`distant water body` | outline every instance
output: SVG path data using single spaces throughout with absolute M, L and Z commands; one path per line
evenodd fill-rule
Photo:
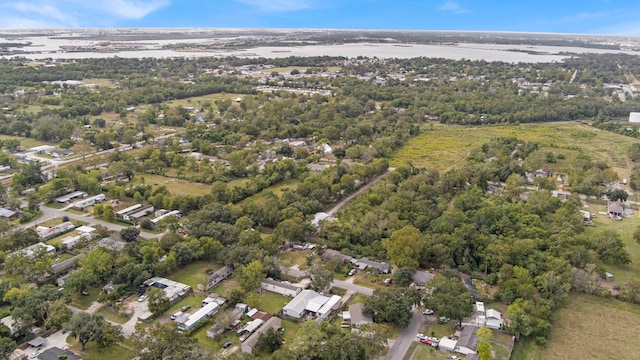
M 472 60 L 499 61 L 515 63 L 559 62 L 572 55 L 562 55 L 561 53 L 583 54 L 588 53 L 623 53 L 640 55 L 638 51 L 625 51 L 572 47 L 462 43 L 449 45 L 442 45 L 357 43 L 338 45 L 318 45 L 279 47 L 258 47 L 239 50 L 191 51 L 177 51 L 159 48 L 164 45 L 178 41 L 139 41 L 135 43 L 147 43 L 146 50 L 121 51 L 117 52 L 60 52 L 60 46 L 67 45 L 83 46 L 92 44 L 92 42 L 81 40 L 64 40 L 39 37 L 21 39 L 31 41 L 32 45 L 21 49 L 35 53 L 16 55 L 35 60 L 52 58 L 58 59 L 105 58 L 115 57 L 128 58 L 139 58 L 148 57 L 157 58 L 180 57 L 223 57 L 227 56 L 248 57 L 282 58 L 292 56 L 308 57 L 313 56 L 342 56 L 354 58 L 359 56 L 385 58 L 413 58 L 418 57 L 443 58 L 457 60 L 465 59 Z M 179 43 L 204 43 L 207 39 L 183 40 Z

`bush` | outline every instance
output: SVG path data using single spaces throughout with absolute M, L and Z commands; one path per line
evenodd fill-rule
M 539 346 L 546 346 L 547 342 L 547 339 L 544 337 L 539 336 L 537 337 L 536 338 L 536 344 Z
M 498 284 L 497 283 L 498 279 L 498 275 L 497 273 L 493 273 L 486 276 L 486 280 L 487 284 L 492 285 Z

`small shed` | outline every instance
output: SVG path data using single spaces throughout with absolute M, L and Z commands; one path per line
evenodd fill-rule
M 606 272 L 605 275 L 607 280 L 612 281 L 614 280 L 614 275 L 612 273 Z
M 457 342 L 456 340 L 450 339 L 446 337 L 443 337 L 439 342 L 438 344 L 441 351 L 452 352 L 455 350 Z
M 43 345 L 48 341 L 42 337 L 37 337 L 27 343 L 31 346 L 37 348 Z

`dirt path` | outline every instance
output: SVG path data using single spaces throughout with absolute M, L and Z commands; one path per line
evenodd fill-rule
M 336 204 L 334 207 L 327 211 L 328 216 L 333 216 L 338 210 L 351 200 L 373 186 L 381 180 L 391 172 L 396 169 L 390 166 L 384 173 L 376 177 L 365 185 L 361 187 L 355 192 L 345 198 Z

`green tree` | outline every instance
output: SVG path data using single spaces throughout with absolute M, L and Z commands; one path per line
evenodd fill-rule
M 71 273 L 68 278 L 65 282 L 65 287 L 74 293 L 79 294 L 87 290 L 92 284 L 96 283 L 98 279 L 92 271 L 87 268 L 81 268 Z
M 471 300 L 471 296 L 468 290 L 458 277 L 451 277 L 439 276 L 429 282 L 429 284 L 432 288 L 431 294 L 426 296 L 423 300 L 425 306 L 434 310 L 439 316 L 443 316 L 460 321 L 470 315 L 473 309 Z
M 323 291 L 330 286 L 334 278 L 332 271 L 323 266 L 317 265 L 311 268 L 309 272 L 312 281 L 311 284 L 312 288 L 318 291 Z
M 419 254 L 424 247 L 424 239 L 418 228 L 408 225 L 393 232 L 389 238 L 382 241 L 382 245 L 387 252 L 387 256 L 391 264 L 401 267 L 405 267 L 413 270 L 419 266 L 419 261 L 416 254 Z
M 240 269 L 239 275 L 239 279 L 240 285 L 244 291 L 248 292 L 256 289 L 260 286 L 260 282 L 264 277 L 264 268 L 262 262 L 258 260 L 254 260 L 245 266 Z
M 130 228 L 125 228 L 120 231 L 120 236 L 122 240 L 126 242 L 130 242 L 135 241 L 138 237 L 140 233 L 139 229 L 135 227 L 128 227 Z
M 148 306 L 150 311 L 156 314 L 160 314 L 169 309 L 171 303 L 169 299 L 165 295 L 164 291 L 161 289 L 153 287 L 149 292 L 148 297 Z
M 392 279 L 393 283 L 397 286 L 402 287 L 408 287 L 413 281 L 413 275 L 414 271 L 408 268 L 404 267 L 402 267 L 394 272 Z
M 8 359 L 11 354 L 16 348 L 16 343 L 11 339 L 7 337 L 0 337 L 0 358 L 7 359 Z
M 84 351 L 87 343 L 90 341 L 95 341 L 97 336 L 100 334 L 105 323 L 104 319 L 101 316 L 80 312 L 73 317 L 66 328 L 70 333 L 70 337 L 76 338 L 81 345 L 81 349 Z
M 79 264 L 82 268 L 87 270 L 91 272 L 96 278 L 100 279 L 104 279 L 112 272 L 114 263 L 114 259 L 112 254 L 106 249 L 102 247 L 96 247 L 96 248 L 88 252 L 85 257 L 79 260 Z
M 493 333 L 489 328 L 483 327 L 477 330 L 477 335 L 479 342 L 477 349 L 480 360 L 491 360 L 492 358 L 491 344 L 490 343 L 493 337 Z
M 283 337 L 282 333 L 272 328 L 271 328 L 262 334 L 261 334 L 256 345 L 256 349 L 260 353 L 272 353 L 281 347 L 283 343 Z
M 386 322 L 391 323 L 399 327 L 406 327 L 410 322 L 412 315 L 412 307 L 420 302 L 420 295 L 416 290 L 407 288 L 379 288 L 374 290 L 373 295 L 367 298 L 364 303 L 364 312 L 373 317 L 375 322 Z
M 140 360 L 151 360 L 166 359 L 170 360 L 179 359 L 184 360 L 191 359 L 196 360 L 195 354 L 199 352 L 196 345 L 197 339 L 180 333 L 174 324 L 170 323 L 164 324 L 154 324 L 145 331 L 136 332 L 132 339 L 133 344 L 133 348 L 137 350 L 136 358 Z

